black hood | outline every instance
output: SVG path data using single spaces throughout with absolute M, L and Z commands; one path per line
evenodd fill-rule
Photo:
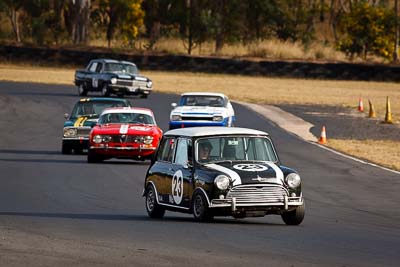
M 248 161 L 242 162 L 231 162 L 226 161 L 219 163 L 215 163 L 205 164 L 204 167 L 211 171 L 216 171 L 222 174 L 229 176 L 233 181 L 234 185 L 244 184 L 265 183 L 270 183 L 283 184 L 284 178 L 284 174 L 280 168 L 275 163 L 269 162 L 262 162 L 252 163 Z

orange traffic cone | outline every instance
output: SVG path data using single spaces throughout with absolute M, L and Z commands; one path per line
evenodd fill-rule
M 369 101 L 368 99 L 369 103 L 369 113 L 368 117 L 370 118 L 374 118 L 376 117 L 376 113 L 373 105 L 370 99 Z
M 325 144 L 327 143 L 326 132 L 325 126 L 322 127 L 321 135 L 318 142 L 320 144 Z
M 360 112 L 364 112 L 364 108 L 362 98 L 361 97 L 359 98 L 358 111 Z
M 384 123 L 392 124 L 393 122 L 391 110 L 391 107 L 389 97 L 387 97 L 386 106 L 386 113 L 385 118 L 383 122 Z

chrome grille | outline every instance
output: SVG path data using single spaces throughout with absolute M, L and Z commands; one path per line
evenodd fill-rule
M 197 121 L 199 120 L 204 121 L 212 121 L 213 119 L 213 117 L 206 117 L 190 116 L 182 116 L 182 120 Z
M 111 136 L 111 141 L 109 142 L 118 143 L 137 143 L 142 142 L 143 138 L 143 136 L 137 135 L 115 135 Z
M 134 87 L 146 87 L 147 83 L 146 81 L 129 80 L 117 80 L 117 85 L 123 86 Z
M 228 193 L 226 199 L 232 199 L 234 196 L 236 199 L 236 204 L 241 205 L 239 204 L 263 203 L 267 204 L 272 203 L 284 203 L 284 197 L 288 195 L 288 191 L 284 187 L 277 185 L 242 185 L 232 188 Z
M 77 128 L 77 136 L 89 136 L 91 129 L 92 128 Z

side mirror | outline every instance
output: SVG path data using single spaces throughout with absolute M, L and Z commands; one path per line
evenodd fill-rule
M 171 103 L 171 105 L 174 109 L 177 105 L 177 103 Z
M 65 113 L 64 116 L 65 119 L 68 119 L 69 115 L 68 113 Z

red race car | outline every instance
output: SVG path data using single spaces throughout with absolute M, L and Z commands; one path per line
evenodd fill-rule
M 90 131 L 89 146 L 87 159 L 88 163 L 92 163 L 101 162 L 106 159 L 115 158 L 124 158 L 138 160 L 144 160 L 150 158 L 154 153 L 158 145 L 163 133 L 156 123 L 153 112 L 149 109 L 141 108 L 124 107 L 122 108 L 109 108 L 104 110 L 101 115 L 96 126 Z

